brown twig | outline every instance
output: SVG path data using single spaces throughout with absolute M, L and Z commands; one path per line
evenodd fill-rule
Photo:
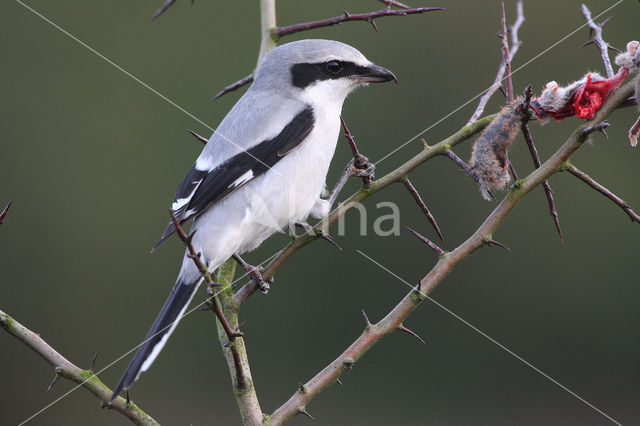
M 435 219 L 426 205 L 422 199 L 420 195 L 414 186 L 413 186 L 408 177 L 404 178 L 403 183 L 414 199 L 431 224 L 442 242 L 444 243 L 443 237 L 439 227 L 437 224 Z
M 213 100 L 217 99 L 224 95 L 228 93 L 236 90 L 252 82 L 253 82 L 254 76 L 253 74 L 249 74 L 249 75 L 225 87 L 213 97 Z
M 602 27 L 610 18 L 606 20 L 601 24 L 596 24 L 591 17 L 591 12 L 585 4 L 581 4 L 581 11 L 590 28 L 590 31 L 595 35 L 592 39 L 583 45 L 594 44 L 596 45 L 600 52 L 606 72 L 608 78 L 612 78 L 615 74 L 608 54 L 609 46 L 602 37 Z
M 502 12 L 501 17 L 501 24 L 502 30 L 500 35 L 502 43 L 502 56 L 505 69 L 506 79 L 506 89 L 507 105 L 512 105 L 514 100 L 514 95 L 512 78 L 511 69 L 511 60 L 509 52 L 509 45 L 506 21 L 505 12 L 504 0 L 501 3 Z
M 367 157 L 361 154 L 358 149 L 354 139 L 342 117 L 340 119 L 344 136 L 348 143 L 352 153 L 353 158 L 346 166 L 326 200 L 328 201 L 330 206 L 333 206 L 340 192 L 350 177 L 361 177 L 365 188 L 369 188 L 375 176 L 375 165 L 369 161 Z
M 357 14 L 352 14 L 345 11 L 343 15 L 331 18 L 310 22 L 281 27 L 277 27 L 273 29 L 273 34 L 277 38 L 303 31 L 330 26 L 351 21 L 365 21 L 370 23 L 376 28 L 374 20 L 380 18 L 390 16 L 405 16 L 415 14 L 422 14 L 428 12 L 443 10 L 443 8 L 435 7 L 424 7 L 420 8 L 415 8 L 395 10 L 388 8 L 373 12 Z
M 106 406 L 120 413 L 137 425 L 160 425 L 155 420 L 134 403 L 128 402 L 122 397 L 118 397 L 109 405 L 112 392 L 91 370 L 83 370 L 72 363 L 59 353 L 38 335 L 24 326 L 4 312 L 0 310 L 0 326 L 10 334 L 30 348 L 54 368 L 55 376 L 49 387 L 54 384 L 58 376 L 63 377 L 76 383 L 96 396 Z
M 12 206 L 13 200 L 10 200 L 3 210 L 0 214 L 0 225 L 2 224 L 11 206 Z
M 553 218 L 555 226 L 561 241 L 563 240 L 563 235 L 553 197 L 553 191 L 550 186 L 549 181 L 545 179 L 543 186 L 549 207 L 550 213 Z M 536 169 L 540 167 L 541 163 L 539 157 L 538 152 L 533 140 L 527 123 L 522 123 L 521 128 L 522 132 L 532 157 L 533 162 Z
M 187 255 L 194 263 L 207 283 L 211 287 L 217 287 L 207 267 L 202 261 L 199 254 L 195 250 L 192 243 L 192 240 L 194 233 L 187 235 L 181 226 L 173 211 L 170 209 L 170 214 L 171 220 L 176 230 L 176 233 L 183 242 L 189 253 Z M 207 302 L 211 307 L 220 321 L 230 342 L 232 342 L 238 337 L 242 337 L 241 333 L 236 332 L 232 329 L 223 313 L 218 300 L 215 294 L 208 299 Z
M 634 221 L 640 224 L 640 217 L 626 202 L 583 172 L 573 165 L 569 164 L 566 168 L 561 169 L 569 172 L 592 188 L 599 192 L 603 195 L 608 198 L 625 211 L 625 212 L 630 218 L 632 222 Z
M 496 91 L 501 89 L 505 73 L 507 70 L 507 63 L 510 65 L 521 44 L 518 38 L 518 32 L 525 20 L 523 10 L 523 0 L 517 1 L 517 17 L 510 29 L 511 41 L 510 49 L 507 45 L 507 50 L 508 56 L 505 56 L 505 51 L 504 47 L 507 42 L 506 30 L 505 28 L 506 24 L 503 25 L 501 38 L 502 42 L 502 59 L 494 82 L 481 98 L 476 109 L 467 123 L 469 124 L 475 121 L 482 115 L 487 103 Z M 509 69 L 507 83 L 509 83 L 511 72 Z M 508 88 L 505 95 L 509 104 Z M 513 87 L 511 82 L 511 93 L 513 97 Z M 502 19 L 504 20 L 504 4 Z

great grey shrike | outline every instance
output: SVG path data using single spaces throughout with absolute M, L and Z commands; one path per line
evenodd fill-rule
M 177 191 L 172 208 L 180 224 L 192 220 L 193 245 L 209 269 L 213 271 L 231 257 L 254 249 L 272 234 L 312 215 L 317 218 L 326 217 L 331 207 L 328 201 L 320 198 L 339 135 L 341 109 L 346 96 L 360 85 L 397 80 L 390 71 L 369 61 L 358 50 L 341 42 L 317 39 L 292 42 L 275 48 L 263 58 L 255 74 L 254 82 L 219 125 Z M 185 255 L 177 280 L 166 302 L 114 391 L 111 401 L 123 390 L 127 390 L 138 377 L 151 366 L 186 310 L 203 277 L 191 259 Z M 165 230 L 158 245 L 176 231 L 171 222 Z

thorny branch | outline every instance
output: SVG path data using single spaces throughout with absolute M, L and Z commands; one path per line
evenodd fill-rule
M 124 415 L 135 424 L 148 426 L 153 425 L 160 425 L 152 417 L 140 409 L 135 403 L 128 401 L 120 396 L 109 405 L 109 400 L 113 392 L 103 383 L 91 369 L 83 370 L 69 361 L 46 342 L 37 334 L 33 332 L 4 312 L 0 310 L 0 326 L 10 334 L 30 348 L 54 368 L 56 378 L 60 376 L 70 380 L 83 387 L 96 396 L 103 403 L 103 407 L 111 408 Z
M 566 170 L 567 171 L 612 201 L 624 210 L 631 220 L 640 223 L 640 217 L 626 202 L 589 176 L 570 163 L 561 169 L 562 171 Z
M 423 278 L 415 289 L 410 292 L 379 322 L 370 326 L 336 359 L 303 385 L 304 392 L 296 392 L 269 417 L 272 426 L 283 424 L 306 408 L 307 404 L 320 392 L 338 380 L 343 373 L 351 369 L 367 350 L 385 336 L 399 329 L 402 323 L 452 270 L 475 251 L 492 241 L 491 236 L 522 198 L 551 175 L 562 170 L 563 165 L 573 153 L 581 147 L 592 131 L 596 131 L 602 121 L 630 96 L 633 89 L 632 83 L 628 83 L 616 91 L 607 101 L 592 121 L 579 126 L 559 149 L 542 165 L 511 188 L 505 197 L 472 236 L 451 252 L 444 253 L 429 273 Z M 478 126 L 479 120 L 442 142 L 419 155 L 420 159 L 414 158 L 389 174 L 374 182 L 371 190 L 365 192 L 361 189 L 331 214 L 325 221 L 334 220 L 348 208 L 349 203 L 363 200 L 372 194 L 400 180 L 418 166 L 416 162 L 426 161 L 425 156 L 432 158 L 436 152 L 451 148 L 445 145 L 454 145 L 471 136 L 488 123 Z
M 553 218 L 555 226 L 561 241 L 563 240 L 563 233 L 559 221 L 558 215 L 553 197 L 553 191 L 549 183 L 548 178 L 543 182 L 543 186 L 549 207 L 550 213 Z M 522 123 L 521 128 L 522 132 L 532 157 L 533 162 L 536 169 L 540 167 L 541 165 L 537 149 L 534 143 L 527 123 Z
M 299 32 L 340 24 L 346 22 L 364 21 L 369 22 L 377 32 L 376 19 L 391 16 L 404 16 L 416 14 L 421 14 L 433 11 L 444 10 L 443 8 L 433 7 L 412 8 L 402 3 L 392 0 L 379 0 L 387 5 L 387 8 L 378 11 L 358 14 L 352 14 L 346 11 L 342 15 L 332 18 L 281 27 L 276 27 L 275 12 L 275 0 L 262 0 L 262 40 L 258 63 L 269 50 L 273 49 L 281 37 Z M 225 87 L 213 97 L 216 99 L 253 81 L 253 74 L 251 74 Z M 392 6 L 400 7 L 400 10 L 391 9 Z
M 606 43 L 602 37 L 602 28 L 610 18 L 608 18 L 605 22 L 598 24 L 594 22 L 591 16 L 591 12 L 585 4 L 581 4 L 581 11 L 590 28 L 590 32 L 595 35 L 593 38 L 583 45 L 584 46 L 591 44 L 595 44 L 598 48 L 600 52 L 606 72 L 607 78 L 611 78 L 615 75 L 608 53 L 608 49 L 612 48 Z
M 494 82 L 481 98 L 479 103 L 476 109 L 467 123 L 468 124 L 472 123 L 482 115 L 487 103 L 494 93 L 501 88 L 505 73 L 509 67 L 507 78 L 508 86 L 511 79 L 510 65 L 522 42 L 518 39 L 518 32 L 525 20 L 523 10 L 523 0 L 517 1 L 517 17 L 514 23 L 510 28 L 511 44 L 510 48 L 508 47 L 506 25 L 504 18 L 504 3 L 503 5 L 502 24 L 503 24 L 500 36 L 502 43 L 502 59 Z M 511 82 L 511 93 L 513 93 L 513 88 Z
M 525 103 L 522 105 L 526 113 L 525 117 L 522 122 L 521 127 L 522 132 L 530 152 L 535 168 L 539 168 L 541 164 L 536 146 L 535 145 L 530 131 L 528 126 L 529 116 L 529 111 L 532 94 L 531 86 L 528 86 L 525 90 Z M 553 191 L 549 183 L 548 179 L 544 179 L 543 186 L 549 207 L 550 213 L 553 218 L 555 226 L 561 241 L 563 241 L 563 235 L 559 221 L 558 215 L 553 197 Z
M 274 36 L 278 38 L 283 36 L 292 34 L 303 31 L 340 24 L 344 22 L 355 21 L 364 21 L 370 23 L 377 32 L 377 27 L 375 23 L 375 19 L 390 16 L 404 16 L 442 10 L 444 8 L 434 7 L 427 7 L 403 9 L 397 10 L 388 7 L 379 11 L 357 14 L 352 14 L 346 11 L 341 15 L 336 17 L 310 22 L 281 27 L 276 27 L 273 31 Z

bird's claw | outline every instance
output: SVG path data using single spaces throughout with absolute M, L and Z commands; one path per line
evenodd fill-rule
M 364 178 L 370 181 L 374 179 L 375 175 L 375 164 L 369 161 L 367 157 L 363 155 L 359 154 L 353 161 L 351 165 L 351 176 Z
M 270 289 L 270 285 L 273 281 L 273 277 L 268 278 L 270 279 L 265 280 L 262 275 L 264 268 L 260 266 L 250 268 L 252 269 L 248 273 L 249 277 L 258 285 L 258 289 L 262 294 L 267 294 Z

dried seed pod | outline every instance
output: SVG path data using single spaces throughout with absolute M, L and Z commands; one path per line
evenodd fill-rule
M 508 149 L 520 130 L 522 115 L 519 111 L 521 108 L 505 107 L 484 130 L 474 143 L 470 164 L 479 179 L 481 193 L 487 201 L 492 200 L 488 192 L 493 189 L 503 189 L 511 180 L 508 170 Z

